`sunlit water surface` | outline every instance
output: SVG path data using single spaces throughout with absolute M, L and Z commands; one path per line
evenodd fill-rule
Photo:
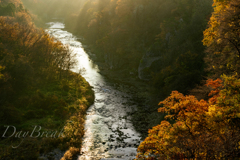
M 129 112 L 136 107 L 135 103 L 130 101 L 132 99 L 131 95 L 124 93 L 118 90 L 114 83 L 111 83 L 104 78 L 99 72 L 98 66 L 93 63 L 86 52 L 84 50 L 81 43 L 77 41 L 77 37 L 66 31 L 64 31 L 64 24 L 60 22 L 48 22 L 49 27 L 46 31 L 51 35 L 64 44 L 69 45 L 72 51 L 77 54 L 78 63 L 72 71 L 79 73 L 79 70 L 82 70 L 81 75 L 94 87 L 93 89 L 95 93 L 95 101 L 93 105 L 88 109 L 87 114 L 85 128 L 86 132 L 83 140 L 83 144 L 80 155 L 78 156 L 78 160 L 92 160 L 105 159 L 112 160 L 116 159 L 129 160 L 134 159 L 136 155 L 136 149 L 140 142 L 140 134 L 136 132 L 127 115 L 127 112 Z

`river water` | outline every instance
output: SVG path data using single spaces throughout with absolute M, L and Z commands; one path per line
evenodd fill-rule
M 140 134 L 136 132 L 130 120 L 131 116 L 128 116 L 128 113 L 133 111 L 136 107 L 136 103 L 132 100 L 132 96 L 126 93 L 121 90 L 121 85 L 111 82 L 104 77 L 99 72 L 98 66 L 92 62 L 88 55 L 84 50 L 81 43 L 79 42 L 77 37 L 67 31 L 64 30 L 64 24 L 60 22 L 49 22 L 47 32 L 51 35 L 64 44 L 69 45 L 72 51 L 77 54 L 78 63 L 72 71 L 79 73 L 79 70 L 81 70 L 81 74 L 90 84 L 92 86 L 95 93 L 95 101 L 93 105 L 88 109 L 86 118 L 85 129 L 85 135 L 83 139 L 83 143 L 82 147 L 81 152 L 78 157 L 78 160 L 100 160 L 98 159 L 107 160 L 113 160 L 117 159 L 121 160 L 130 160 L 135 158 L 136 154 L 137 147 L 140 143 Z

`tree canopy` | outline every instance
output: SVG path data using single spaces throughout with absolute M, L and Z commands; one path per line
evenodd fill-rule
M 141 144 L 138 149 L 137 159 L 232 159 L 239 158 L 240 152 L 239 148 L 240 136 L 239 122 L 240 114 L 240 97 L 239 90 L 240 86 L 239 71 L 239 10 L 240 0 L 224 0 L 222 1 L 214 0 L 214 10 L 208 24 L 208 28 L 204 32 L 203 44 L 207 46 L 206 53 L 205 62 L 208 66 L 207 68 L 208 74 L 207 86 L 212 90 L 209 94 L 210 98 L 207 100 L 197 100 L 195 96 L 182 94 L 177 91 L 172 91 L 171 95 L 158 104 L 162 106 L 157 111 L 167 113 L 165 121 L 149 130 L 149 135 Z M 215 81 L 210 78 L 217 78 Z

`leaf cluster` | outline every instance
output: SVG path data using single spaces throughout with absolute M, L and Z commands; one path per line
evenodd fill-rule
M 240 113 L 240 109 L 239 105 L 240 101 L 239 96 L 240 98 L 239 90 L 240 80 L 233 76 L 231 77 L 223 76 L 224 84 L 220 79 L 214 80 L 209 80 L 207 84 L 209 86 L 213 89 L 210 95 L 215 94 L 208 101 L 202 100 L 198 101 L 194 96 L 189 95 L 185 96 L 177 91 L 173 91 L 171 95 L 163 101 L 158 104 L 163 106 L 159 108 L 158 111 L 168 113 L 165 119 L 173 119 L 174 123 L 172 124 L 167 121 L 162 121 L 160 125 L 153 127 L 149 132 L 149 136 L 142 142 L 138 148 L 138 154 L 137 159 L 213 159 L 231 159 L 239 156 L 240 152 L 239 148 L 240 136 L 240 130 L 238 122 Z

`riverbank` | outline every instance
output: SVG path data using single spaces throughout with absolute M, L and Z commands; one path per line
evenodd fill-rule
M 159 100 L 160 98 L 156 96 L 156 90 L 151 86 L 151 82 L 145 81 L 139 79 L 137 71 L 130 71 L 127 69 L 111 69 L 105 64 L 103 59 L 97 55 L 98 51 L 93 47 L 91 45 L 85 44 L 83 39 L 80 39 L 84 49 L 89 56 L 91 60 L 93 60 L 95 64 L 97 64 L 99 69 L 99 73 L 107 77 L 110 81 L 114 83 L 116 88 L 120 91 L 133 95 L 134 100 L 138 105 L 136 111 L 129 113 L 129 116 L 132 116 L 131 121 L 136 129 L 141 135 L 143 140 L 147 135 L 149 129 L 158 124 L 164 119 L 164 115 L 157 112 Z
M 166 97 L 159 97 L 157 93 L 156 88 L 152 87 L 151 81 L 145 81 L 138 79 L 138 70 L 128 70 L 127 68 L 115 69 L 110 69 L 104 61 L 104 58 L 99 51 L 94 45 L 87 44 L 83 38 L 79 38 L 78 40 L 81 41 L 83 47 L 86 52 L 94 63 L 98 65 L 99 73 L 103 75 L 108 78 L 112 82 L 113 82 L 118 90 L 131 94 L 134 98 L 134 100 L 138 105 L 136 111 L 129 113 L 129 116 L 132 116 L 131 121 L 136 129 L 141 135 L 143 140 L 148 134 L 148 129 L 153 128 L 151 127 L 158 125 L 164 118 L 164 114 L 158 113 L 157 109 L 159 108 L 158 103 Z M 73 29 L 66 24 L 64 29 L 71 32 L 79 37 L 82 35 L 77 35 Z
M 93 87 L 95 94 L 95 100 L 94 104 L 88 109 L 85 124 L 85 128 L 86 132 L 83 139 L 83 143 L 80 154 L 78 158 L 80 160 L 90 159 L 113 158 L 124 158 L 131 159 L 135 158 L 136 154 L 136 148 L 140 142 L 140 135 L 134 128 L 130 120 L 132 118 L 127 114 L 136 109 L 137 103 L 133 99 L 132 94 L 129 94 L 118 89 L 119 86 L 100 74 L 99 67 L 90 59 L 88 54 L 84 50 L 81 43 L 77 40 L 79 39 L 69 32 L 64 28 L 64 24 L 58 21 L 47 23 L 50 26 L 47 30 L 48 33 L 57 40 L 69 46 L 69 49 L 75 54 L 78 62 L 72 70 L 77 73 L 81 72 L 81 74 Z
M 71 159 L 76 154 L 78 154 L 81 147 L 82 139 L 84 132 L 84 124 L 87 108 L 94 103 L 94 93 L 88 82 L 80 75 L 69 71 L 67 74 L 68 80 L 51 81 L 38 83 L 38 86 L 33 87 L 30 89 L 26 89 L 14 103 L 24 105 L 26 106 L 18 111 L 25 117 L 19 122 L 21 123 L 11 124 L 17 128 L 16 135 L 10 136 L 14 132 L 9 129 L 6 134 L 6 138 L 1 138 L 0 145 L 1 145 L 0 154 L 0 159 L 12 159 L 25 160 L 46 158 L 50 159 L 60 155 L 56 155 L 65 152 L 64 159 Z M 34 126 L 40 126 L 42 130 L 36 129 L 33 135 L 30 135 L 33 131 Z M 29 135 L 25 137 L 22 134 L 28 131 Z M 59 152 L 53 155 L 55 149 L 58 148 Z M 41 131 L 41 136 L 37 134 Z M 51 134 L 57 132 L 57 134 Z

